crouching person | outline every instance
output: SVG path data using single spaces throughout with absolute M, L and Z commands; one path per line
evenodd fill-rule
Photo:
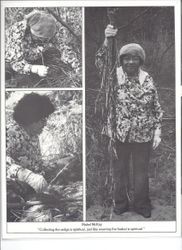
M 44 164 L 42 160 L 39 141 L 39 135 L 43 129 L 46 124 L 46 120 L 50 114 L 54 112 L 55 108 L 48 97 L 44 95 L 40 95 L 35 93 L 27 94 L 17 103 L 14 109 L 12 117 L 8 119 L 6 131 L 6 135 L 7 169 L 7 178 L 10 179 L 24 182 L 28 184 L 37 192 L 43 192 L 48 186 L 47 182 L 44 177 L 45 173 Z
M 75 52 L 60 39 L 57 35 L 57 24 L 55 18 L 50 14 L 44 11 L 35 10 L 25 16 L 23 20 L 15 23 L 6 30 L 5 55 L 6 87 L 19 87 L 26 82 L 27 86 L 24 87 L 30 87 L 41 80 L 49 75 L 50 65 L 50 61 L 55 61 L 55 58 L 59 58 L 62 63 L 64 67 L 69 66 L 74 69 L 74 65 L 70 64 L 69 53 L 74 54 L 75 58 L 74 62 L 78 62 Z M 44 58 L 47 51 L 50 51 L 48 59 Z

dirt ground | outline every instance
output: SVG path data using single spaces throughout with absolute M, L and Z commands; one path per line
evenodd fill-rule
M 176 217 L 176 208 L 173 206 L 166 205 L 168 206 L 161 205 L 159 200 L 152 200 L 152 214 L 151 218 L 144 218 L 143 216 L 139 215 L 133 211 L 129 211 L 124 213 L 121 215 L 117 215 L 111 210 L 106 212 L 104 219 L 103 218 L 104 207 L 97 205 L 91 206 L 87 211 L 87 220 L 90 221 L 99 221 L 104 220 L 104 221 L 108 220 L 115 221 L 174 221 Z

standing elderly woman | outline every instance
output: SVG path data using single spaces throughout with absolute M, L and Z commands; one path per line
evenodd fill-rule
M 48 67 L 44 65 L 43 66 L 42 57 L 43 50 L 54 47 L 60 51 L 61 59 L 66 64 L 70 63 L 73 69 L 76 60 L 78 64 L 78 60 L 75 52 L 72 51 L 68 46 L 61 42 L 56 38 L 57 27 L 56 26 L 56 21 L 52 15 L 43 11 L 35 10 L 25 16 L 24 20 L 16 23 L 6 30 L 6 48 L 5 52 L 6 70 L 6 79 L 8 80 L 14 74 L 28 75 L 35 74 L 40 77 L 45 77 L 48 73 Z M 73 55 L 74 53 L 75 61 L 72 60 L 70 61 L 69 55 Z
M 34 93 L 26 94 L 17 104 L 14 109 L 13 114 L 13 118 L 8 119 L 6 131 L 6 143 L 7 165 L 7 176 L 8 178 L 25 182 L 31 186 L 36 192 L 42 192 L 47 187 L 47 183 L 44 177 L 45 173 L 45 164 L 42 160 L 41 155 L 39 140 L 39 135 L 42 131 L 46 123 L 47 117 L 54 112 L 55 109 L 48 96 L 41 95 Z
M 151 148 L 156 149 L 161 141 L 161 131 L 162 111 L 158 99 L 157 91 L 155 87 L 151 76 L 141 68 L 145 61 L 145 51 L 139 44 L 131 43 L 122 47 L 119 52 L 119 59 L 120 65 L 117 69 L 116 103 L 116 149 L 118 158 L 114 164 L 114 176 L 115 180 L 114 195 L 114 212 L 118 215 L 128 211 L 129 207 L 128 194 L 128 174 L 129 160 L 132 155 L 134 178 L 134 210 L 139 214 L 146 218 L 151 217 L 151 204 L 149 196 L 149 185 L 148 170 Z M 108 42 L 108 37 L 114 37 L 117 33 L 117 29 L 114 29 L 112 25 L 108 25 L 105 31 L 105 39 L 103 47 L 98 52 L 96 56 L 96 65 L 101 71 L 104 63 Z M 107 135 L 109 135 L 105 129 Z

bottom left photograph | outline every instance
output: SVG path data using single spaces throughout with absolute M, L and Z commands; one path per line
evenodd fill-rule
M 38 222 L 83 221 L 83 202 L 82 169 L 82 92 L 78 90 L 30 91 L 17 91 L 6 91 L 6 111 L 5 115 L 6 121 L 6 166 L 7 222 Z

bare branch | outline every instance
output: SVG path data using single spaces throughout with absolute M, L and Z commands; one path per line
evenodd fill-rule
M 171 88 L 167 88 L 159 87 L 156 89 L 162 90 L 166 90 L 175 91 L 175 89 Z
M 69 32 L 79 41 L 77 42 L 81 42 L 81 40 L 79 36 L 77 36 L 71 27 L 61 19 L 61 17 L 56 15 L 50 8 L 47 8 L 50 13 L 54 16 L 56 20 L 69 30 Z
M 118 26 L 118 30 L 120 30 L 126 28 L 133 23 L 139 18 L 147 13 L 151 8 L 150 7 L 144 10 L 144 11 L 137 15 L 135 16 L 137 17 L 135 17 L 126 24 L 119 27 Z
M 73 160 L 72 160 L 63 167 L 52 180 L 51 180 L 49 184 L 53 184 L 62 174 L 70 168 L 74 166 L 74 165 L 77 161 L 76 157 L 75 159 L 74 157 Z
M 166 48 L 162 54 L 160 59 L 162 60 L 164 56 L 173 45 L 174 47 L 174 42 L 172 43 Z
M 165 117 L 164 116 L 163 121 L 168 120 L 175 120 L 175 117 Z

